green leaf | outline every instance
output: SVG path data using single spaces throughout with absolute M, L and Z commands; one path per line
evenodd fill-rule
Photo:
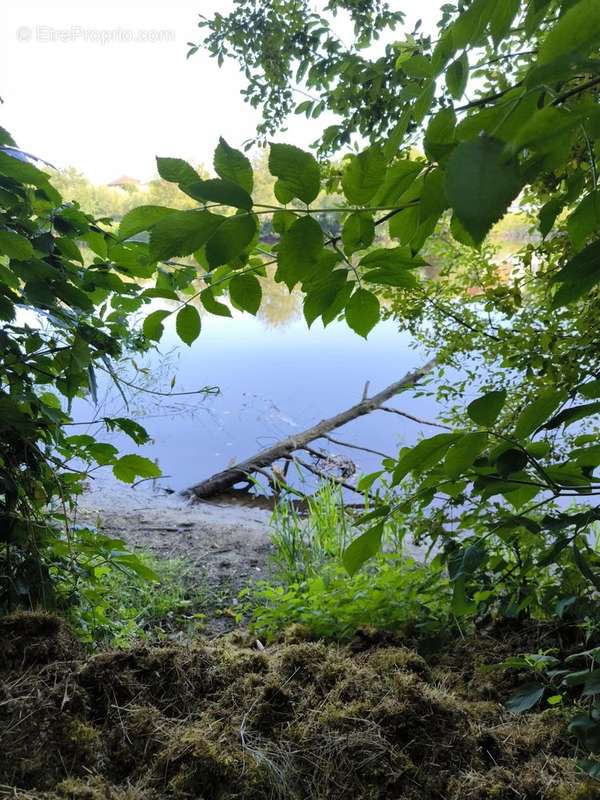
M 600 36 L 600 4 L 595 0 L 581 0 L 569 8 L 559 19 L 544 38 L 539 49 L 538 58 L 538 64 L 543 64 L 572 52 L 582 56 L 597 46 Z
M 593 753 L 600 753 L 600 724 L 597 720 L 590 716 L 588 712 L 583 712 L 574 716 L 568 726 L 569 733 L 575 735 L 587 750 Z M 596 772 L 596 770 L 588 769 L 588 772 Z M 591 762 L 597 765 L 596 761 Z
M 470 418 L 479 425 L 486 427 L 491 427 L 496 421 L 505 403 L 507 394 L 505 390 L 494 390 L 478 398 L 470 403 L 467 408 L 467 412 Z
M 69 259 L 78 261 L 82 264 L 84 263 L 84 259 L 80 250 L 76 243 L 71 239 L 67 237 L 58 237 L 55 241 L 58 248 L 62 255 Z
M 150 234 L 150 255 L 153 260 L 166 260 L 174 256 L 184 256 L 189 255 L 203 246 L 219 228 L 226 218 L 206 211 L 198 210 L 191 210 L 187 211 L 176 211 L 164 217 L 152 226 Z
M 547 430 L 555 429 L 563 425 L 566 427 L 579 420 L 600 413 L 600 402 L 591 403 L 575 406 L 563 410 L 553 417 L 542 427 Z
M 463 95 L 465 91 L 469 74 L 469 66 L 467 54 L 465 52 L 449 66 L 446 71 L 446 81 L 448 90 L 453 98 L 460 99 Z
M 34 249 L 30 241 L 21 235 L 11 231 L 4 230 L 0 232 L 0 253 L 6 255 L 11 259 L 24 260 L 34 257 Z
M 468 44 L 477 43 L 483 34 L 484 30 L 492 15 L 494 6 L 498 0 L 475 0 L 466 10 L 461 13 L 456 21 L 450 29 L 451 38 L 455 48 L 459 50 L 463 48 Z
M 591 696 L 600 694 L 600 669 L 596 669 L 589 672 L 586 678 L 582 691 L 582 696 Z
M 589 447 L 576 448 L 569 453 L 569 458 L 574 460 L 578 465 L 592 467 L 600 466 L 600 445 L 594 445 Z
M 35 186 L 44 189 L 48 188 L 48 175 L 30 163 L 16 158 L 4 152 L 0 152 L 0 174 L 13 179 L 18 182 Z M 61 200 L 59 195 L 57 203 Z
M 136 478 L 156 478 L 161 476 L 161 470 L 154 462 L 147 458 L 134 454 L 130 454 L 119 458 L 113 467 L 113 472 L 116 478 L 127 483 L 133 483 Z
M 348 547 L 344 551 L 342 559 L 345 567 L 350 576 L 354 575 L 366 561 L 378 554 L 380 550 L 383 533 L 384 523 L 380 522 L 352 541 Z
M 525 148 L 529 148 L 541 153 L 546 153 L 556 146 L 556 141 L 576 128 L 580 127 L 585 118 L 582 114 L 549 105 L 537 111 L 527 118 L 522 126 L 518 128 L 507 147 L 507 151 L 514 154 Z
M 361 336 L 366 337 L 379 320 L 380 305 L 376 296 L 367 290 L 358 288 L 351 297 L 346 307 L 345 318 L 349 327 Z
M 477 457 L 487 445 L 488 439 L 488 433 L 479 431 L 464 435 L 449 448 L 444 463 L 444 471 L 449 478 L 455 480 L 463 474 L 473 463 Z
M 509 448 L 501 453 L 494 462 L 499 475 L 505 478 L 521 471 L 527 465 L 528 461 L 527 454 L 521 450 L 516 448 Z
M 418 124 L 422 122 L 424 118 L 430 110 L 435 96 L 436 84 L 435 80 L 431 80 L 416 100 L 412 107 L 412 113 L 414 121 Z
M 373 146 L 359 154 L 349 156 L 345 161 L 342 177 L 342 185 L 345 196 L 350 203 L 360 205 L 365 205 L 372 199 L 381 186 L 385 179 L 387 167 L 386 160 L 382 149 L 378 146 Z
M 107 259 L 108 251 L 106 239 L 104 235 L 96 231 L 89 231 L 82 236 L 82 240 L 86 243 L 91 250 L 103 259 Z
M 592 570 L 587 557 L 579 550 L 577 539 L 574 539 L 572 543 L 573 552 L 573 556 L 575 563 L 582 575 L 596 587 L 596 589 L 600 589 L 600 576 L 598 575 Z M 584 541 L 584 547 L 588 556 L 594 554 Z
M 506 709 L 510 712 L 516 714 L 522 713 L 528 710 L 537 704 L 543 696 L 545 688 L 542 684 L 535 682 L 529 682 L 520 687 L 513 693 L 505 705 Z
M 307 215 L 296 220 L 283 236 L 279 245 L 277 256 L 278 267 L 276 275 L 276 280 L 284 282 L 290 290 L 299 282 L 306 280 L 316 268 L 318 264 L 318 259 L 323 250 L 323 232 L 321 226 L 312 217 Z
M 433 169 L 425 176 L 419 205 L 418 206 L 419 218 L 422 224 L 433 217 L 437 221 L 445 210 L 449 207 L 445 191 L 445 174 L 443 169 L 438 167 Z
M 407 270 L 426 265 L 426 262 L 418 256 L 414 256 L 408 247 L 396 247 L 392 248 L 382 248 L 372 251 L 363 257 L 359 262 L 360 266 L 368 268 L 390 268 Z
M 262 298 L 262 290 L 259 282 L 254 275 L 245 273 L 234 275 L 229 284 L 229 291 L 231 299 L 236 306 L 252 314 L 256 314 L 260 306 Z
M 345 306 L 353 285 L 347 282 L 347 274 L 344 269 L 329 272 L 315 283 L 311 281 L 308 287 L 303 306 L 304 316 L 309 328 L 317 317 L 323 316 L 324 325 L 327 317 L 331 312 L 335 316 Z M 340 292 L 347 292 L 347 295 L 340 296 Z
M 143 332 L 146 338 L 157 341 L 161 338 L 164 331 L 164 327 L 162 323 L 165 318 L 169 316 L 171 312 L 164 310 L 158 310 L 149 314 L 145 319 L 143 325 Z
M 556 195 L 541 207 L 539 214 L 539 230 L 544 239 L 552 229 L 558 216 L 564 207 L 566 201 L 564 196 L 560 195 Z
M 124 567 L 128 570 L 134 573 L 143 579 L 149 581 L 160 583 L 161 579 L 159 575 L 142 561 L 136 554 L 127 553 L 112 556 L 111 561 L 118 563 L 120 567 Z
M 515 436 L 519 439 L 525 439 L 541 427 L 542 424 L 566 398 L 564 392 L 555 390 L 547 390 L 539 395 L 536 399 L 523 410 L 517 420 L 515 428 Z
M 102 420 L 109 430 L 113 430 L 117 428 L 122 431 L 132 439 L 136 444 L 141 445 L 148 443 L 150 438 L 146 430 L 138 423 L 129 419 L 120 417 L 114 418 L 106 417 Z
M 398 484 L 403 478 L 411 472 L 421 472 L 435 465 L 441 461 L 452 444 L 463 435 L 459 433 L 441 433 L 421 441 L 416 445 L 401 455 L 394 470 L 393 477 L 394 485 Z
M 9 322 L 14 320 L 16 315 L 15 307 L 11 301 L 4 295 L 0 294 L 0 320 L 3 320 Z
M 217 301 L 211 288 L 207 288 L 201 292 L 200 297 L 203 306 L 209 313 L 220 316 L 229 317 L 233 316 L 228 306 Z
M 441 110 L 431 118 L 426 130 L 423 143 L 426 155 L 432 160 L 444 162 L 454 148 L 455 143 L 456 114 L 453 108 L 448 107 Z
M 457 617 L 462 617 L 476 612 L 477 605 L 467 597 L 465 577 L 461 576 L 454 581 L 453 586 L 453 595 L 451 603 L 451 607 L 453 614 Z
M 600 398 L 600 379 L 596 379 L 579 385 L 577 388 L 578 393 L 588 399 L 593 399 Z
M 223 138 L 219 138 L 219 143 L 214 154 L 214 166 L 216 173 L 222 178 L 234 182 L 243 188 L 246 192 L 251 193 L 253 189 L 253 173 L 252 166 L 249 160 L 242 152 L 229 146 Z
M 496 48 L 508 33 L 521 5 L 521 0 L 497 0 L 494 7 L 490 20 L 490 32 Z
M 433 71 L 431 63 L 429 59 L 422 55 L 417 54 L 406 60 L 404 60 L 396 66 L 399 67 L 410 77 L 423 78 L 429 78 L 433 76 Z
M 201 320 L 197 309 L 193 306 L 189 304 L 182 308 L 177 314 L 176 321 L 176 331 L 180 339 L 189 346 L 198 338 L 201 328 Z
M 199 179 L 199 175 L 189 163 L 182 159 L 166 157 L 156 157 L 157 166 L 160 177 L 166 181 L 181 184 L 191 183 Z
M 570 216 L 567 221 L 567 226 L 569 237 L 575 249 L 580 250 L 585 244 L 589 236 L 594 233 L 600 233 L 600 190 L 595 190 L 585 197 Z
M 345 253 L 349 256 L 359 250 L 365 249 L 372 244 L 375 234 L 375 230 L 373 218 L 371 214 L 364 212 L 356 212 L 349 215 L 344 223 L 342 231 L 342 241 Z
M 251 243 L 256 235 L 258 227 L 256 217 L 250 214 L 242 214 L 226 218 L 207 242 L 205 249 L 208 264 L 212 268 L 228 263 L 239 257 Z
M 518 195 L 522 185 L 517 164 L 513 159 L 503 158 L 503 143 L 485 136 L 481 136 L 477 139 L 459 144 L 452 153 L 446 166 L 446 190 L 448 201 L 464 227 L 477 243 L 481 243 L 493 225 L 503 216 L 510 204 Z
M 553 282 L 561 284 L 553 299 L 552 304 L 554 308 L 564 306 L 585 294 L 600 281 L 600 239 L 588 246 L 571 259 L 553 278 Z
M 202 202 L 212 202 L 245 210 L 250 211 L 253 204 L 252 198 L 244 189 L 234 182 L 226 179 L 210 179 L 208 180 L 196 180 L 190 183 L 182 184 L 180 188 L 191 197 Z
M 297 198 L 309 205 L 316 198 L 320 190 L 320 170 L 317 162 L 312 155 L 292 145 L 272 143 L 270 147 L 269 160 L 269 171 L 279 179 L 278 184 L 290 198 Z
M 170 214 L 174 213 L 174 209 L 160 206 L 150 205 L 136 207 L 125 214 L 120 222 L 118 235 L 120 240 L 125 240 L 142 231 L 148 230 L 156 223 Z
M 290 211 L 284 210 L 278 210 L 273 213 L 272 220 L 273 230 L 280 235 L 283 235 L 294 223 L 299 218 L 296 214 Z
M 409 189 L 416 179 L 419 173 L 422 171 L 423 165 L 419 162 L 402 159 L 392 164 L 388 168 L 383 182 L 372 199 L 374 206 L 386 206 L 393 205 L 398 202 L 399 198 Z
M 386 286 L 391 286 L 409 289 L 414 289 L 418 284 L 418 280 L 414 274 L 406 269 L 401 269 L 390 267 L 383 267 L 385 268 L 369 270 L 363 277 L 363 281 L 369 283 L 374 283 Z

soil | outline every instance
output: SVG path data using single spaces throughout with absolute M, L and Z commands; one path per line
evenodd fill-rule
M 516 717 L 507 714 L 491 687 L 485 664 L 557 638 L 551 629 L 533 626 L 517 632 L 489 629 L 424 659 L 404 640 L 365 629 L 345 646 L 309 641 L 302 630 L 294 628 L 282 641 L 266 648 L 239 632 L 214 641 L 199 639 L 188 646 L 144 647 L 85 656 L 60 619 L 41 613 L 18 613 L 0 620 L 3 657 L 0 661 L 0 796 L 30 800 L 325 800 L 593 800 L 600 797 L 599 787 L 578 776 L 563 711 L 552 709 Z M 508 671 L 501 681 L 502 693 L 524 679 Z
M 95 525 L 109 534 L 122 539 L 132 548 L 164 558 L 183 557 L 191 569 L 207 580 L 214 589 L 226 587 L 234 594 L 250 580 L 266 576 L 270 549 L 269 528 L 270 511 L 268 505 L 242 495 L 193 504 L 179 495 L 146 485 L 135 488 L 108 479 L 96 481 L 82 497 L 79 506 L 77 522 Z

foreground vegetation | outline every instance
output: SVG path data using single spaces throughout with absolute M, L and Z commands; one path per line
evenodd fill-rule
M 177 796 L 345 796 L 586 797 L 554 724 L 578 742 L 580 770 L 595 779 L 600 773 L 600 656 L 597 603 L 600 586 L 600 555 L 596 542 L 600 413 L 598 143 L 600 139 L 600 6 L 596 0 L 478 0 L 443 6 L 437 31 L 393 34 L 403 17 L 380 1 L 331 0 L 320 16 L 303 3 L 236 1 L 234 14 L 201 20 L 202 43 L 218 60 L 237 59 L 248 82 L 245 95 L 264 115 L 256 140 L 263 144 L 292 110 L 316 119 L 326 111 L 337 116 L 308 153 L 292 144 L 271 143 L 267 158 L 275 199 L 265 203 L 248 156 L 221 139 L 215 151 L 213 179 L 178 158 L 157 158 L 159 175 L 191 208 L 150 203 L 128 210 L 117 225 L 63 199 L 49 175 L 22 155 L 7 131 L 0 131 L 0 443 L 0 604 L 5 613 L 21 607 L 65 610 L 89 642 L 115 635 L 119 645 L 157 626 L 126 614 L 113 574 L 157 582 L 157 571 L 118 540 L 73 523 L 73 510 L 91 472 L 106 467 L 127 484 L 160 475 L 157 466 L 134 451 L 149 438 L 139 423 L 125 417 L 101 419 L 106 430 L 119 429 L 133 440 L 129 454 L 74 428 L 69 409 L 75 397 L 96 395 L 97 372 L 106 373 L 127 398 L 116 364 L 159 343 L 169 318 L 186 346 L 201 337 L 201 307 L 206 314 L 258 313 L 268 269 L 287 290 L 301 293 L 306 324 L 342 319 L 365 338 L 383 315 L 390 317 L 435 355 L 437 369 L 416 388 L 445 402 L 443 418 L 421 422 L 436 432 L 382 460 L 382 469 L 361 479 L 365 510 L 350 517 L 325 495 L 314 503 L 307 523 L 280 507 L 276 543 L 278 573 L 249 594 L 255 630 L 273 640 L 292 622 L 302 622 L 304 634 L 351 641 L 367 619 L 418 647 L 437 642 L 437 661 L 427 665 L 402 648 L 393 669 L 380 651 L 353 659 L 348 648 L 283 644 L 271 657 L 251 650 L 240 656 L 198 648 L 101 656 L 72 670 L 73 644 L 54 616 L 7 616 L 3 636 L 15 635 L 6 660 L 8 696 L 0 707 L 12 731 L 3 780 L 21 787 L 88 797 L 97 790 L 58 780 L 92 770 L 101 783 L 131 781 L 143 780 L 133 753 L 138 742 L 148 782 L 139 790 Z M 507 721 L 498 705 L 481 707 L 476 682 L 429 671 L 448 657 L 441 633 L 466 637 L 476 674 L 475 628 L 500 667 L 485 673 L 490 698 L 517 714 L 536 709 L 526 722 Z M 489 237 L 515 203 L 533 229 L 502 271 Z M 51 745 L 31 759 L 20 748 L 31 741 L 21 722 L 37 716 Z M 332 14 L 341 11 L 352 21 L 356 40 L 349 48 L 336 36 Z M 435 556 L 426 566 L 408 561 L 401 544 L 409 536 Z M 483 631 L 515 631 L 506 648 Z M 263 217 L 271 222 L 274 242 L 259 241 Z M 543 737 L 519 738 L 528 725 L 543 729 Z M 492 732 L 510 725 L 501 747 Z M 358 776 L 350 758 L 365 754 Z M 283 493 L 286 483 L 273 474 L 270 481 Z M 301 676 L 302 693 L 289 695 Z
M 407 798 L 442 797 L 454 800 L 545 797 L 549 800 L 585 800 L 597 796 L 587 780 L 576 774 L 561 710 L 555 708 L 524 718 L 506 714 L 498 704 L 499 689 L 508 690 L 520 679 L 514 670 L 500 669 L 491 680 L 486 664 L 523 647 L 536 649 L 554 644 L 561 631 L 527 625 L 520 634 L 507 634 L 506 628 L 492 629 L 425 657 L 391 637 L 364 630 L 343 648 L 307 640 L 298 629 L 284 642 L 264 650 L 238 636 L 209 643 L 198 640 L 191 648 L 169 647 L 110 652 L 85 659 L 58 619 L 50 616 L 20 614 L 0 619 L 0 634 L 8 644 L 0 670 L 3 692 L 0 708 L 0 785 L 19 786 L 18 797 L 46 800 L 152 799 L 197 797 L 257 800 L 264 798 Z

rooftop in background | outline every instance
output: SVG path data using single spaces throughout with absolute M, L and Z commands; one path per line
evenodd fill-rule
M 142 182 L 131 176 L 123 175 L 118 178 L 108 183 L 107 186 L 112 187 L 138 187 L 142 185 Z

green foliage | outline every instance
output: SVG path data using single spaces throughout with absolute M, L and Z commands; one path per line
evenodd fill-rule
M 288 503 L 280 502 L 273 515 L 272 534 L 274 576 L 272 580 L 259 582 L 255 588 L 244 590 L 243 595 L 252 611 L 252 626 L 260 636 L 271 638 L 293 623 L 300 623 L 316 636 L 338 639 L 351 638 L 359 627 L 372 626 L 384 630 L 434 632 L 449 623 L 450 603 L 447 577 L 439 568 L 419 564 L 402 553 L 403 530 L 392 521 L 377 526 L 346 547 L 353 534 L 353 520 L 345 509 L 340 489 L 332 484 L 324 484 L 315 496 L 310 499 L 307 515 L 301 515 Z M 346 569 L 352 566 L 353 553 L 365 542 L 370 554 L 375 556 L 383 537 L 387 549 L 369 568 L 349 577 Z
M 200 315 L 195 307 L 190 305 L 186 305 L 177 313 L 176 324 L 176 330 L 181 340 L 190 346 L 200 335 L 201 325 Z
M 218 175 L 222 178 L 233 182 L 240 186 L 248 193 L 252 192 L 254 183 L 252 166 L 246 156 L 239 151 L 229 146 L 227 142 L 221 137 L 217 148 L 214 155 L 214 168 Z
M 157 169 L 173 194 L 166 203 L 149 202 L 125 215 L 117 238 L 111 226 L 62 201 L 47 175 L 31 164 L 1 153 L 0 314 L 6 322 L 1 387 L 5 535 L 20 557 L 10 561 L 25 574 L 45 535 L 32 534 L 31 519 L 47 530 L 47 507 L 59 497 L 71 500 L 81 480 L 63 467 L 73 456 L 110 467 L 127 480 L 153 476 L 152 467 L 114 453 L 103 444 L 66 436 L 70 399 L 95 393 L 94 373 L 128 349 L 145 348 L 159 340 L 172 315 L 182 339 L 191 344 L 199 333 L 196 297 L 207 312 L 227 316 L 226 296 L 235 308 L 257 313 L 262 300 L 261 279 L 276 263 L 276 280 L 301 295 L 307 324 L 344 319 L 360 336 L 366 336 L 381 316 L 390 316 L 437 357 L 436 383 L 417 387 L 447 402 L 443 430 L 386 460 L 378 476 L 391 498 L 375 485 L 375 516 L 358 521 L 333 572 L 345 562 L 353 577 L 339 586 L 361 585 L 377 562 L 379 540 L 396 514 L 404 514 L 418 536 L 436 549 L 435 570 L 448 572 L 452 614 L 460 618 L 542 616 L 584 613 L 600 583 L 599 555 L 590 538 L 595 522 L 598 396 L 593 388 L 600 375 L 597 331 L 600 267 L 596 199 L 600 129 L 597 96 L 600 79 L 598 13 L 592 1 L 533 3 L 511 0 L 442 6 L 437 33 L 417 29 L 380 46 L 403 18 L 384 3 L 335 0 L 321 16 L 302 2 L 273 4 L 236 0 L 232 13 L 201 20 L 205 46 L 220 61 L 235 57 L 247 78 L 246 99 L 265 113 L 257 137 L 263 142 L 295 107 L 293 88 L 309 94 L 296 109 L 314 119 L 327 110 L 338 120 L 323 131 L 314 155 L 291 144 L 272 144 L 267 157 L 273 196 L 259 197 L 259 173 L 242 153 L 220 140 L 213 159 L 218 178 L 209 178 L 181 159 L 160 158 Z M 491 245 L 495 227 L 518 201 L 531 228 L 505 269 Z M 345 9 L 354 23 L 356 42 L 348 49 L 334 33 L 330 12 Z M 15 309 L 25 305 L 51 316 L 47 332 L 20 323 Z M 143 310 L 142 334 L 132 332 L 128 314 Z M 260 244 L 260 222 L 271 221 L 273 240 Z M 169 310 L 148 306 L 158 297 L 170 302 Z M 61 407 L 38 391 L 51 388 Z M 486 393 L 468 404 L 478 386 Z M 194 266 L 173 260 L 194 256 Z M 332 206 L 315 206 L 328 194 Z M 316 577 L 309 592 L 320 594 Z
M 517 196 L 522 186 L 517 163 L 513 160 L 503 160 L 504 145 L 501 141 L 482 136 L 472 141 L 463 142 L 454 149 L 448 161 L 446 175 L 446 192 L 451 206 L 462 224 L 477 244 L 481 243 L 492 227 L 505 213 L 509 205 Z
M 379 320 L 379 316 L 380 306 L 376 296 L 371 292 L 362 288 L 358 288 L 351 296 L 346 307 L 345 315 L 348 325 L 357 333 L 365 338 L 372 328 L 376 325 Z
M 178 639 L 196 634 L 202 627 L 206 611 L 211 604 L 210 592 L 204 581 L 181 559 L 162 560 L 148 555 L 122 557 L 120 561 L 109 563 L 98 559 L 94 562 L 89 562 L 76 585 L 59 585 L 58 607 L 63 607 L 79 636 L 89 647 L 128 647 L 142 640 L 159 641 Z
M 280 202 L 285 203 L 297 198 L 309 205 L 317 196 L 320 190 L 320 172 L 318 164 L 313 156 L 292 145 L 280 144 L 271 144 L 269 155 L 269 168 L 272 174 L 278 178 L 275 188 L 275 193 Z

